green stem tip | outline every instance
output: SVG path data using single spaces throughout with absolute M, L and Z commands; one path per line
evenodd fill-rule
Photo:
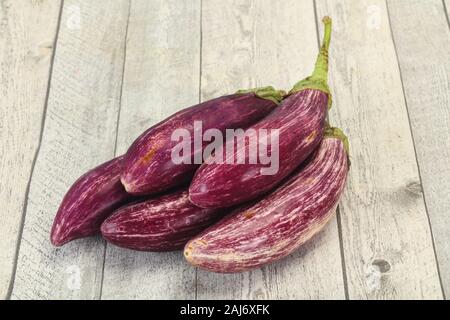
M 314 70 L 311 76 L 298 82 L 292 89 L 288 94 L 292 94 L 303 90 L 310 89 L 314 89 L 322 91 L 328 94 L 329 98 L 328 105 L 331 106 L 331 94 L 328 85 L 328 53 L 330 45 L 332 29 L 332 22 L 330 17 L 326 16 L 321 20 L 324 24 L 324 34 L 322 44 L 316 61 Z
M 328 78 L 328 54 L 331 38 L 332 25 L 331 18 L 326 16 L 321 20 L 324 24 L 324 34 L 321 48 L 318 56 L 316 62 L 314 71 L 311 77 L 317 79 L 327 82 Z

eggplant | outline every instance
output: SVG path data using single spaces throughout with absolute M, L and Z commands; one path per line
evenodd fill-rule
M 313 153 L 307 164 L 302 167 L 272 193 L 256 203 L 237 210 L 187 243 L 184 250 L 184 255 L 188 262 L 193 265 L 209 271 L 224 273 L 239 272 L 257 268 L 287 256 L 320 231 L 330 219 L 335 211 L 341 194 L 344 188 L 349 168 L 348 151 L 348 142 L 346 136 L 337 128 L 328 128 L 319 149 Z
M 199 147 L 194 146 L 194 121 L 201 121 L 203 130 L 218 129 L 222 134 L 227 129 L 244 128 L 254 123 L 264 117 L 274 109 L 282 98 L 283 93 L 270 87 L 244 90 L 234 94 L 217 98 L 185 109 L 175 114 L 147 130 L 134 142 L 126 153 L 121 174 L 121 180 L 127 192 L 136 195 L 148 195 L 162 192 L 177 187 L 191 179 L 195 171 L 202 162 L 202 151 L 209 143 L 200 141 Z M 184 156 L 189 160 L 184 163 L 175 163 L 172 158 L 172 152 L 178 143 L 172 140 L 172 134 L 178 129 L 185 129 L 189 135 L 190 143 L 190 153 Z M 194 159 L 200 155 L 199 163 Z
M 130 199 L 130 195 L 125 190 L 120 181 L 121 164 L 123 159 L 122 157 L 118 157 L 103 164 L 91 170 L 78 179 L 72 186 L 64 197 L 55 217 L 51 231 L 51 243 L 55 246 L 61 246 L 71 241 L 76 239 L 94 235 L 100 232 L 100 227 L 105 218 L 121 205 Z
M 273 141 L 277 141 L 279 147 L 271 154 L 277 162 L 277 167 L 269 173 L 267 165 L 260 161 L 251 161 L 250 156 L 252 152 L 248 139 L 243 143 L 238 144 L 235 139 L 227 140 L 225 146 L 218 152 L 227 156 L 220 161 L 207 161 L 197 170 L 189 189 L 190 199 L 197 206 L 208 208 L 232 206 L 254 199 L 272 189 L 297 168 L 317 147 L 322 139 L 328 108 L 331 104 L 331 97 L 328 85 L 328 52 L 331 35 L 331 18 L 325 17 L 323 21 L 325 25 L 325 31 L 323 43 L 312 75 L 296 84 L 290 92 L 289 96 L 283 100 L 280 106 L 268 116 L 246 130 L 245 135 L 249 137 L 251 132 L 255 133 L 259 142 L 259 149 L 267 144 L 269 148 L 273 148 Z M 244 154 L 245 160 L 238 164 L 237 161 Z M 262 132 L 267 129 L 268 142 L 266 137 Z M 228 154 L 228 150 L 235 152 L 231 155 Z
M 170 251 L 182 249 L 187 241 L 217 221 L 222 217 L 223 210 L 217 209 L 204 209 L 194 206 L 189 202 L 187 190 L 183 190 L 138 203 L 131 204 L 121 208 L 104 221 L 101 227 L 102 236 L 109 242 L 119 247 L 142 251 Z

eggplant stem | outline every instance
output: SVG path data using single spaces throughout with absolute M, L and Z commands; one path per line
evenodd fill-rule
M 321 48 L 318 56 L 316 61 L 315 68 L 311 77 L 311 78 L 315 79 L 319 79 L 326 82 L 328 81 L 328 54 L 331 38 L 332 25 L 331 18 L 326 16 L 321 20 L 324 24 L 324 34 Z
M 332 99 L 330 91 L 328 84 L 328 52 L 330 44 L 331 36 L 332 25 L 331 18 L 326 16 L 321 20 L 324 24 L 324 31 L 323 42 L 318 55 L 312 75 L 296 83 L 293 88 L 289 92 L 289 94 L 293 94 L 305 90 L 310 89 L 322 91 L 328 95 L 328 107 L 330 108 L 332 103 Z

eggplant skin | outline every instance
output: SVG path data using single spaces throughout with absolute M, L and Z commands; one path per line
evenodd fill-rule
M 102 236 L 109 242 L 117 246 L 130 249 L 142 251 L 168 251 L 179 250 L 183 248 L 187 241 L 217 221 L 222 217 L 223 210 L 211 209 L 204 209 L 194 206 L 189 202 L 187 189 L 145 201 L 129 205 L 121 208 L 103 222 L 101 228 Z
M 86 173 L 74 183 L 65 196 L 55 217 L 51 232 L 51 243 L 55 246 L 61 246 L 73 240 L 94 235 L 100 232 L 100 227 L 105 218 L 109 215 L 122 204 L 127 201 L 130 197 L 126 192 L 120 181 L 120 175 L 121 165 L 123 158 L 118 157 L 99 166 Z
M 278 106 L 274 101 L 258 97 L 255 93 L 246 93 L 224 96 L 187 108 L 175 114 L 144 132 L 131 146 L 125 156 L 121 178 L 123 184 L 128 192 L 135 195 L 146 195 L 158 193 L 179 186 L 185 182 L 189 182 L 199 164 L 177 164 L 173 163 L 171 156 L 172 149 L 180 142 L 171 140 L 171 136 L 175 129 L 187 129 L 191 136 L 191 146 L 193 146 L 194 132 L 194 121 L 201 121 L 204 132 L 211 128 L 217 129 L 224 133 L 226 129 L 245 128 L 258 121 Z M 194 148 L 192 147 L 191 159 L 193 160 Z M 208 143 L 204 142 L 202 148 L 206 147 Z
M 289 255 L 322 229 L 332 216 L 337 206 L 339 198 L 344 188 L 349 166 L 347 155 L 342 140 L 332 137 L 325 137 L 319 148 L 300 171 L 296 172 L 272 193 L 252 206 L 237 210 L 216 224 L 188 242 L 184 250 L 185 258 L 193 265 L 213 272 L 230 273 L 250 270 L 271 263 Z
M 234 144 L 234 160 L 237 154 L 245 154 L 245 164 L 211 163 L 202 165 L 197 171 L 189 188 L 190 198 L 195 205 L 202 207 L 219 207 L 236 205 L 253 199 L 272 189 L 297 168 L 317 147 L 322 139 L 328 107 L 328 95 L 320 90 L 306 89 L 293 94 L 286 98 L 277 109 L 264 119 L 249 128 L 255 130 L 268 129 L 268 135 L 274 134 L 272 129 L 279 129 L 279 170 L 274 174 L 268 174 L 264 175 L 261 169 L 268 166 L 260 163 L 250 164 L 248 143 L 238 148 L 235 141 L 230 142 Z

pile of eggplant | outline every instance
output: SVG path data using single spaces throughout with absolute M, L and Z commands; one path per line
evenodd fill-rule
M 184 109 L 150 128 L 134 141 L 126 154 L 101 165 L 86 173 L 74 183 L 65 196 L 55 218 L 51 232 L 51 243 L 56 246 L 61 246 L 73 240 L 101 233 L 104 239 L 117 246 L 139 251 L 171 251 L 184 249 L 184 258 L 193 265 L 214 272 L 239 272 L 257 268 L 287 256 L 320 231 L 333 215 L 345 185 L 350 163 L 348 140 L 341 130 L 329 126 L 326 120 L 328 110 L 331 105 L 331 96 L 328 84 L 328 51 L 331 34 L 331 18 L 324 17 L 324 39 L 312 75 L 297 83 L 288 94 L 268 87 L 239 91 L 235 94 L 224 96 Z M 278 170 L 272 174 L 262 174 L 266 164 L 250 161 L 249 144 L 238 144 L 235 139 L 221 141 L 221 149 L 232 150 L 231 158 L 245 157 L 240 163 L 217 162 L 204 160 L 174 163 L 172 153 L 177 144 L 172 138 L 173 130 L 182 129 L 188 132 L 194 147 L 195 121 L 202 121 L 202 130 L 215 129 L 222 133 L 229 129 L 243 129 L 244 133 L 249 130 L 276 129 L 278 145 Z M 187 155 L 193 159 L 203 155 L 200 151 L 208 147 L 208 141 L 204 141 Z

